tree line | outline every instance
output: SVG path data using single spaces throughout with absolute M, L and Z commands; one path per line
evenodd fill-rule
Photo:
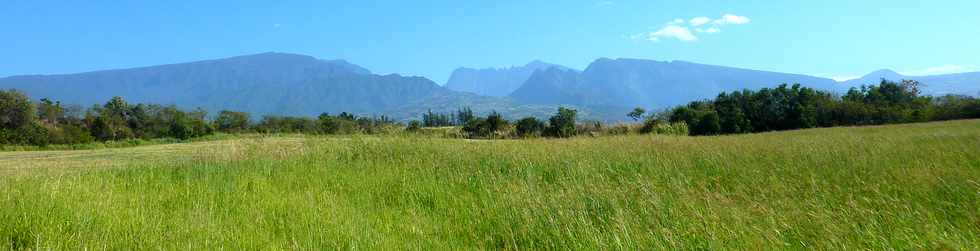
M 711 135 L 749 133 L 822 127 L 873 125 L 950 120 L 957 119 L 980 118 L 980 100 L 967 96 L 948 95 L 936 97 L 920 95 L 920 82 L 908 80 L 897 82 L 882 80 L 879 84 L 850 89 L 846 94 L 839 96 L 830 93 L 796 85 L 790 86 L 784 84 L 774 88 L 764 88 L 758 91 L 746 90 L 720 94 L 713 100 L 696 101 L 670 110 L 664 114 L 649 118 L 654 121 L 669 121 L 675 123 L 687 123 L 691 135 Z
M 506 138 L 551 137 L 570 137 L 576 135 L 577 110 L 563 107 L 558 108 L 557 113 L 548 119 L 547 123 L 534 117 L 526 117 L 513 122 L 506 119 L 500 113 L 493 111 L 485 116 L 476 116 L 471 109 L 467 107 L 452 113 L 434 113 L 429 111 L 423 115 L 421 121 L 411 121 L 406 129 L 410 132 L 418 132 L 421 128 L 444 127 L 459 127 L 464 137 L 469 138 L 495 139 Z
M 33 102 L 24 94 L 15 90 L 0 90 L 0 145 L 27 145 L 44 146 L 52 144 L 68 145 L 121 140 L 169 138 L 184 140 L 213 134 L 217 132 L 232 133 L 291 133 L 326 134 L 378 133 L 395 128 L 401 129 L 401 125 L 384 116 L 374 118 L 360 117 L 347 113 L 335 115 L 323 114 L 316 118 L 277 116 L 265 116 L 255 124 L 248 113 L 233 111 L 221 111 L 212 119 L 208 119 L 208 112 L 202 109 L 182 110 L 172 105 L 168 106 L 152 104 L 131 104 L 119 97 L 115 97 L 103 104 L 84 109 L 78 106 L 66 106 L 59 102 L 43 99 L 38 102 Z
M 565 107 L 559 107 L 556 113 L 546 120 L 542 120 L 535 117 L 526 117 L 512 121 L 505 119 L 503 115 L 494 111 L 485 116 L 475 116 L 469 108 L 464 108 L 452 113 L 434 113 L 430 111 L 424 114 L 422 121 L 411 121 L 408 126 L 408 131 L 416 132 L 425 128 L 452 127 L 459 128 L 461 137 L 476 139 L 534 138 L 539 137 L 566 138 L 581 135 L 588 135 L 592 136 L 640 133 L 649 133 L 679 135 L 688 135 L 688 127 L 682 123 L 673 123 L 651 120 L 643 124 L 619 124 L 607 125 L 597 121 L 579 121 L 577 110 Z M 635 116 L 640 117 L 645 112 L 640 108 Z
M 425 112 L 420 120 L 414 120 L 405 125 L 386 117 L 360 117 L 346 112 L 334 115 L 324 113 L 317 117 L 264 116 L 254 123 L 249 113 L 225 110 L 210 119 L 204 109 L 182 110 L 173 105 L 131 104 L 119 97 L 114 97 L 105 103 L 85 109 L 46 99 L 34 102 L 21 92 L 14 90 L 0 90 L 0 145 L 84 144 L 93 142 L 164 138 L 185 139 L 210 135 L 216 132 L 237 133 L 370 134 L 400 132 L 419 132 L 424 128 L 452 127 L 459 129 L 462 137 L 487 139 L 545 137 L 565 138 L 583 134 L 612 134 L 641 133 L 705 135 L 736 134 L 823 127 L 888 124 L 974 118 L 980 118 L 980 100 L 974 97 L 950 95 L 936 97 L 920 95 L 920 84 L 915 81 L 894 82 L 883 80 L 880 84 L 855 88 L 840 96 L 830 93 L 796 85 L 721 93 L 712 100 L 697 101 L 647 116 L 644 109 L 638 108 L 626 115 L 636 121 L 646 118 L 642 124 L 620 124 L 607 127 L 598 122 L 579 122 L 577 110 L 560 106 L 555 114 L 546 120 L 530 117 L 509 121 L 496 111 L 479 117 L 468 107 L 449 113 Z

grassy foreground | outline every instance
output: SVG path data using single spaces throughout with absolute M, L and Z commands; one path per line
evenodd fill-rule
M 720 137 L 670 137 L 645 135 L 561 140 L 477 141 L 415 137 L 289 138 L 260 138 L 131 148 L 78 151 L 0 153 L 0 249 L 44 248 L 59 249 L 368 249 L 693 249 L 980 249 L 980 120 L 874 127 L 825 129 Z

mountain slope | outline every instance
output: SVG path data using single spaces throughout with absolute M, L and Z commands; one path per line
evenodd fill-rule
M 924 76 L 906 76 L 890 70 L 880 70 L 867 74 L 861 78 L 842 82 L 843 86 L 858 87 L 862 85 L 874 85 L 879 83 L 883 79 L 894 81 L 907 80 L 914 80 L 918 81 L 923 85 L 921 89 L 923 94 L 930 95 L 939 95 L 952 94 L 961 95 L 980 96 L 980 72 L 978 72 Z
M 495 110 L 510 118 L 519 118 L 524 116 L 547 117 L 558 108 L 554 105 L 525 105 L 504 97 L 491 97 L 449 90 L 425 78 L 390 75 L 376 75 L 361 67 L 341 60 L 326 61 L 307 56 L 281 53 L 262 54 L 188 63 L 74 74 L 19 76 L 0 79 L 0 89 L 19 89 L 34 99 L 48 98 L 66 103 L 86 106 L 104 103 L 114 96 L 120 96 L 132 103 L 174 104 L 187 109 L 201 107 L 213 113 L 226 109 L 249 112 L 256 118 L 266 115 L 315 116 L 324 112 L 331 113 L 350 112 L 361 115 L 387 115 L 398 120 L 417 118 L 426 111 L 449 112 L 462 107 L 470 107 L 481 115 Z M 595 110 L 581 107 L 583 119 L 618 120 L 626 112 L 604 108 Z
M 89 105 L 102 103 L 114 96 L 121 96 L 131 102 L 173 104 L 186 108 L 203 107 L 213 112 L 224 109 L 242 110 L 258 115 L 315 115 L 321 112 L 341 112 L 372 113 L 381 111 L 435 94 L 449 91 L 424 78 L 393 75 L 384 76 L 374 75 L 362 67 L 340 60 L 326 61 L 307 56 L 277 53 L 262 54 L 196 62 L 130 69 L 61 75 L 18 76 L 0 79 L 0 89 L 20 89 L 33 98 L 49 98 L 71 104 Z
M 634 107 L 638 106 L 658 108 L 682 104 L 695 100 L 715 97 L 720 92 L 776 86 L 782 83 L 797 83 L 815 88 L 835 91 L 839 89 L 836 82 L 832 80 L 802 75 L 750 70 L 677 61 L 667 62 L 633 59 L 607 59 L 603 58 L 592 63 L 585 71 L 578 73 L 547 71 L 538 71 L 520 88 L 510 96 L 522 102 L 535 104 L 557 102 L 588 106 L 597 105 Z
M 518 88 L 537 70 L 543 70 L 551 68 L 568 69 L 567 67 L 538 61 L 533 61 L 524 66 L 505 68 L 493 68 L 481 69 L 459 68 L 454 71 L 446 85 L 446 87 L 452 90 L 477 94 L 487 96 L 503 97 L 508 95 Z

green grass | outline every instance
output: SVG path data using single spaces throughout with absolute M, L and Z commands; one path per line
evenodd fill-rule
M 675 137 L 638 135 L 592 138 L 483 141 L 391 136 L 256 138 L 117 149 L 30 153 L 0 153 L 0 248 L 75 249 L 495 249 L 926 249 L 980 250 L 980 120 L 874 127 L 822 129 L 720 137 Z

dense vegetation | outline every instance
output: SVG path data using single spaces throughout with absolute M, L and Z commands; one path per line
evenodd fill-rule
M 899 83 L 883 80 L 879 85 L 852 89 L 840 98 L 829 93 L 795 85 L 791 87 L 784 84 L 776 88 L 764 88 L 758 91 L 747 90 L 729 93 L 721 93 L 713 100 L 692 102 L 685 106 L 678 107 L 652 120 L 668 120 L 672 122 L 683 122 L 690 126 L 690 134 L 695 135 L 709 135 L 747 133 L 822 127 L 890 124 L 974 118 L 980 118 L 980 100 L 974 97 L 949 95 L 938 97 L 920 96 L 918 81 L 903 81 Z
M 135 139 L 149 140 L 167 138 L 183 140 L 210 135 L 216 132 L 233 133 L 291 133 L 324 134 L 380 133 L 388 131 L 397 131 L 401 126 L 385 116 L 376 118 L 358 117 L 345 112 L 335 116 L 323 114 L 316 118 L 265 116 L 255 124 L 248 113 L 232 111 L 221 111 L 212 119 L 208 117 L 207 111 L 200 109 L 185 111 L 173 106 L 164 106 L 152 104 L 129 104 L 120 97 L 114 97 L 103 105 L 85 109 L 75 106 L 68 106 L 44 98 L 37 102 L 32 102 L 21 92 L 14 90 L 4 91 L 0 89 L 0 145 L 26 145 L 43 146 L 51 144 L 65 145 L 84 144 L 93 142 L 120 141 Z
M 12 91 L 0 91 L 0 144 L 13 145 L 83 144 L 95 141 L 115 141 L 129 139 L 143 139 L 166 138 L 187 139 L 212 134 L 214 130 L 211 124 L 206 121 L 206 112 L 202 110 L 183 111 L 173 106 L 165 106 L 140 104 L 132 105 L 117 96 L 101 106 L 94 106 L 84 111 L 79 107 L 65 107 L 61 103 L 43 99 L 35 105 L 22 92 Z
M 564 138 L 581 135 L 642 133 L 706 135 L 749 133 L 821 127 L 888 124 L 980 118 L 980 99 L 966 96 L 920 96 L 918 81 L 892 82 L 883 80 L 879 85 L 854 88 L 842 96 L 797 85 L 722 93 L 713 100 L 697 101 L 658 114 L 653 112 L 641 125 L 625 124 L 606 126 L 601 123 L 578 121 L 578 110 L 559 107 L 557 113 L 544 122 L 532 116 L 510 121 L 494 110 L 481 118 L 469 108 L 462 108 L 453 113 L 423 113 L 421 121 L 411 121 L 405 126 L 386 117 L 360 117 L 344 112 L 337 115 L 321 114 L 318 118 L 265 116 L 255 123 L 247 112 L 221 111 L 212 120 L 204 110 L 183 111 L 175 107 L 146 104 L 129 104 L 117 96 L 101 106 L 95 106 L 85 110 L 44 99 L 35 103 L 18 91 L 0 91 L 0 145 L 84 144 L 96 141 L 171 138 L 184 140 L 217 132 L 232 133 L 370 134 L 402 132 L 420 132 L 422 128 L 455 127 L 460 131 L 449 136 L 484 139 L 550 137 Z M 646 110 L 638 108 L 626 115 L 637 122 L 646 115 Z
M 680 137 L 637 135 L 592 138 L 474 141 L 407 135 L 378 137 L 369 135 L 310 137 L 294 135 L 90 151 L 0 153 L 0 250 L 169 249 L 220 250 L 288 249 L 303 250 L 355 249 L 378 250 L 418 249 L 427 250 L 647 250 L 978 250 L 980 241 L 980 119 L 934 123 L 818 129 L 719 137 Z

